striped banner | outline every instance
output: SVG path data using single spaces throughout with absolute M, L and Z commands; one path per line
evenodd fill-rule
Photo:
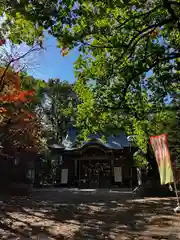
M 158 136 L 151 136 L 150 138 L 150 142 L 153 149 L 158 166 L 160 176 L 160 180 L 162 185 L 174 182 L 173 177 L 172 165 L 171 162 L 170 155 L 168 147 L 167 138 L 167 134 L 162 134 Z

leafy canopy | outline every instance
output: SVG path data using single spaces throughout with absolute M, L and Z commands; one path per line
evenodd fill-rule
M 40 109 L 42 109 L 43 118 L 45 118 L 43 120 L 45 124 L 45 130 L 47 134 L 47 139 L 53 141 L 57 143 L 61 143 L 64 138 L 66 137 L 69 124 L 73 123 L 75 119 L 76 107 L 76 96 L 73 91 L 72 89 L 72 85 L 65 81 L 61 81 L 60 79 L 49 79 L 46 84 L 46 85 L 43 90 L 43 96 L 44 102 L 40 105 Z
M 77 123 L 83 130 L 84 136 L 93 131 L 112 131 L 112 128 L 117 130 L 123 127 L 127 133 L 135 135 L 135 140 L 139 147 L 145 152 L 148 150 L 149 136 L 167 131 L 162 126 L 167 124 L 171 119 L 172 112 L 167 110 L 168 103 L 175 92 L 179 92 L 179 66 L 180 54 L 179 50 L 180 22 L 180 2 L 167 0 L 161 1 L 132 1 L 122 1 L 100 2 L 83 1 L 75 10 L 75 16 L 71 24 L 67 24 L 59 39 L 62 45 L 70 49 L 78 45 L 82 53 L 76 63 L 75 67 L 77 80 L 75 88 L 83 103 L 78 106 L 78 114 Z M 93 80 L 95 85 L 89 87 L 89 82 Z
M 75 65 L 75 71 L 77 79 L 75 89 L 81 101 L 78 107 L 77 125 L 81 127 L 85 137 L 90 132 L 95 132 L 105 130 L 109 131 L 116 128 L 124 127 L 128 133 L 135 134 L 137 137 L 136 141 L 145 152 L 147 149 L 147 140 L 151 134 L 158 133 L 161 122 L 165 122 L 170 118 L 170 114 L 166 110 L 167 103 L 174 92 L 179 92 L 179 72 L 178 72 L 180 57 L 180 1 L 162 0 L 154 0 L 150 1 L 140 0 L 119 1 L 115 0 L 111 1 L 102 1 L 98 0 L 92 1 L 81 1 L 65 0 L 57 3 L 57 1 L 40 1 L 15 1 L 14 5 L 9 1 L 9 6 L 5 4 L 5 14 L 11 19 L 10 27 L 10 35 L 12 40 L 21 42 L 25 33 L 24 40 L 30 44 L 36 40 L 42 33 L 43 29 L 48 29 L 49 33 L 56 37 L 59 45 L 63 49 L 62 54 L 66 55 L 69 50 L 78 46 L 81 53 Z M 19 17 L 29 24 L 32 33 L 27 35 L 22 21 L 16 22 L 15 27 L 13 24 Z M 21 29 L 18 34 L 14 34 L 15 31 L 11 26 Z M 92 80 L 93 84 L 89 85 Z

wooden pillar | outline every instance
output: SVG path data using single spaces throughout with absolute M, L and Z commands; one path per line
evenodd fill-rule
M 112 176 L 114 176 L 114 155 L 112 150 L 111 152 L 111 166 Z
M 91 178 L 91 174 L 92 174 L 90 170 L 90 166 L 91 162 L 89 159 L 88 163 L 89 161 L 89 168 L 88 172 L 89 170 L 88 177 L 88 186 L 90 189 Z
M 132 191 L 133 189 L 133 178 L 132 180 L 133 176 L 133 172 L 132 168 L 133 160 L 133 155 L 131 154 L 133 154 L 132 150 L 132 146 L 130 144 L 130 187 Z
M 133 178 L 132 166 L 130 166 L 130 187 L 132 191 L 133 189 L 133 181 L 132 176 Z
M 80 159 L 78 160 L 79 162 L 79 177 L 78 186 L 80 189 Z
M 99 168 L 97 173 L 98 175 L 98 180 L 97 178 L 98 184 L 98 189 L 100 186 L 100 175 Z M 99 163 L 99 160 L 97 160 L 97 163 Z
M 77 171 L 78 173 L 77 168 L 77 164 L 78 162 L 77 161 L 79 160 L 75 159 L 74 162 L 74 174 L 76 178 L 77 176 Z

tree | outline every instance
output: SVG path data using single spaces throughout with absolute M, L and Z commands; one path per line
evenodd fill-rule
M 1 180 L 5 183 L 10 183 L 18 181 L 24 182 L 27 176 L 28 164 L 33 162 L 40 155 L 38 155 L 41 151 L 46 149 L 46 143 L 44 143 L 42 133 L 42 127 L 37 107 L 41 103 L 42 99 L 41 89 L 43 88 L 44 82 L 40 80 L 37 80 L 27 75 L 24 71 L 26 69 L 29 56 L 36 51 L 42 50 L 36 45 L 34 45 L 22 53 L 16 51 L 18 46 L 12 46 L 16 50 L 11 52 L 12 48 L 8 49 L 3 44 L 0 48 L 1 61 L 0 62 L 0 140 L 1 148 L 0 152 L 1 160 Z
M 11 69 L 7 70 L 5 76 L 3 80 L 4 82 L 4 86 L 2 91 L 0 94 L 1 117 L 0 126 L 3 134 L 5 131 L 6 133 L 4 136 L 6 138 L 7 136 L 11 136 L 11 133 L 7 134 L 7 132 L 8 131 L 15 131 L 15 136 L 18 131 L 19 135 L 21 131 L 22 137 L 24 133 L 28 128 L 27 124 L 28 125 L 29 125 L 31 133 L 33 135 L 32 126 L 34 126 L 33 128 L 36 129 L 35 125 L 36 119 L 35 113 L 32 110 L 29 103 L 32 103 L 33 99 L 35 96 L 35 91 L 32 89 L 21 90 L 21 80 L 19 76 L 11 70 L 9 70 Z M 5 69 L 1 68 L 1 72 L 4 73 Z M 20 130 L 18 129 L 21 128 Z M 25 145 L 25 140 L 24 143 Z
M 44 122 L 50 127 L 46 127 L 50 135 L 49 138 L 58 143 L 61 143 L 66 136 L 69 125 L 73 123 L 75 121 L 76 101 L 76 96 L 73 91 L 72 89 L 72 85 L 65 81 L 60 81 L 60 79 L 49 79 L 44 94 L 46 100 L 42 106 L 44 115 L 45 115 Z
M 78 1 L 71 0 L 69 1 L 65 0 L 58 2 L 57 0 L 49 1 L 50 0 L 32 1 L 27 0 L 23 1 L 14 0 L 13 3 L 9 0 L 4 0 L 0 10 L 1 15 L 5 14 L 5 22 L 1 30 L 3 36 L 3 33 L 8 34 L 9 38 L 18 42 L 27 42 L 31 45 L 38 36 L 42 36 L 43 29 L 49 29 L 47 30 L 61 41 L 64 45 L 63 47 L 70 47 L 70 43 L 74 45 L 80 44 L 93 45 L 91 40 L 97 35 L 101 34 L 104 38 L 99 38 L 97 47 L 106 47 L 110 49 L 119 48 L 126 48 L 125 55 L 131 53 L 135 45 L 139 44 L 141 40 L 148 40 L 149 36 L 154 39 L 159 33 L 159 27 L 165 27 L 162 33 L 165 37 L 167 32 L 172 33 L 170 38 L 177 44 L 178 42 L 174 37 L 178 34 L 180 26 L 179 25 L 179 1 L 163 0 L 143 1 L 129 0 L 128 2 L 124 1 L 102 2 L 98 0 L 94 1 Z M 114 34 L 111 30 L 115 31 L 119 29 L 118 39 L 124 29 L 122 38 L 123 42 L 117 41 L 110 41 Z M 128 38 L 126 34 L 131 32 Z M 129 43 L 125 44 L 130 39 Z
M 179 167 L 180 165 L 180 139 L 179 135 L 180 127 L 180 96 L 178 92 L 176 95 L 175 94 L 173 100 L 172 105 L 175 106 L 177 109 L 176 113 L 175 111 L 172 120 L 169 125 L 169 146 L 171 150 L 172 156 L 176 163 L 176 166 Z
M 37 95 L 35 87 L 37 84 L 27 86 L 28 84 L 23 81 L 24 74 L 21 72 L 27 64 L 26 59 L 30 54 L 41 49 L 33 45 L 27 52 L 21 53 L 14 51 L 8 51 L 3 44 L 0 48 L 1 61 L 0 74 L 0 111 L 1 109 L 0 118 L 1 140 L 1 144 L 3 147 L 1 154 L 6 152 L 9 157 L 14 157 L 15 152 L 21 151 L 23 148 L 25 152 L 26 151 L 31 148 L 39 146 L 37 142 L 39 138 L 40 125 L 38 122 L 37 115 L 32 106 L 37 100 Z M 14 49 L 14 45 L 13 47 L 12 44 L 10 50 Z M 34 128 L 34 131 L 31 129 Z
M 136 135 L 136 142 L 141 149 L 145 152 L 147 159 L 153 169 L 157 169 L 156 163 L 152 156 L 149 141 L 149 136 L 160 133 L 160 125 L 162 121 L 166 122 L 170 116 L 169 111 L 167 111 L 168 103 L 168 96 L 179 90 L 179 74 L 177 70 L 180 55 L 179 50 L 179 36 L 180 32 L 179 23 L 179 19 L 180 3 L 171 1 L 157 1 L 128 1 L 128 3 L 116 1 L 110 4 L 98 1 L 94 4 L 90 2 L 79 3 L 78 9 L 74 9 L 76 13 L 71 24 L 67 24 L 63 33 L 59 38 L 62 45 L 70 49 L 75 46 L 79 46 L 83 53 L 76 62 L 76 75 L 78 79 L 75 89 L 83 103 L 78 106 L 78 124 L 84 131 L 85 137 L 91 132 L 104 131 L 111 121 L 113 128 L 123 127 L 128 132 Z M 87 84 L 94 79 L 94 86 L 89 87 Z
M 71 7 L 71 1 L 64 0 L 60 2 L 56 0 L 48 0 L 32 1 L 28 0 L 20 1 L 16 0 L 12 2 L 8 0 L 2 0 L 0 8 L 0 14 L 3 18 L 2 28 L 0 30 L 0 35 L 2 39 L 6 38 L 10 39 L 13 43 L 19 44 L 25 41 L 28 45 L 32 45 L 37 42 L 41 47 L 43 43 L 44 33 L 44 29 L 51 31 L 50 30 L 51 26 L 57 25 L 58 28 L 63 28 L 63 21 L 66 21 L 66 15 Z
M 1 180 L 6 188 L 7 184 L 18 181 L 25 182 L 29 162 L 35 160 L 38 154 L 42 149 L 43 145 L 41 139 L 42 139 L 40 119 L 37 117 L 36 112 L 32 111 L 31 105 L 35 97 L 35 93 L 33 89 L 27 89 L 21 90 L 21 80 L 17 73 L 16 73 L 10 69 L 8 69 L 3 79 L 3 89 L 0 94 L 0 107 L 1 111 L 0 116 L 0 142 L 1 148 L 0 152 L 1 160 Z M 1 72 L 4 73 L 5 69 L 1 67 Z
M 67 135 L 68 130 L 69 126 L 75 122 L 76 112 L 76 106 L 77 98 L 75 94 L 72 89 L 72 85 L 65 81 L 61 81 L 60 79 L 49 79 L 46 83 L 40 80 L 34 79 L 29 76 L 23 76 L 23 85 L 26 89 L 32 85 L 37 87 L 35 91 L 37 96 L 37 101 L 31 103 L 33 108 L 33 112 L 36 112 L 41 120 L 42 127 L 41 130 L 42 134 L 41 137 L 44 141 L 46 146 L 44 146 L 43 157 L 41 163 L 38 163 L 38 171 L 36 175 L 36 184 L 44 183 L 53 184 L 58 180 L 59 172 L 60 160 L 59 156 L 54 155 L 48 151 L 47 147 L 46 149 L 47 144 L 50 145 L 54 143 L 60 143 L 64 140 Z
M 34 89 L 24 89 L 22 88 L 21 79 L 22 74 L 18 72 L 24 68 L 24 66 L 19 61 L 26 58 L 26 56 L 27 56 L 33 52 L 39 50 L 39 46 L 38 48 L 34 46 L 33 46 L 26 52 L 22 54 L 15 54 L 16 56 L 13 55 L 13 53 L 9 53 L 3 54 L 4 52 L 1 46 L 1 51 L 1 58 L 0 79 L 0 99 L 1 113 L 3 113 L 3 110 L 6 116 L 10 116 L 13 112 L 16 113 L 15 108 L 20 110 L 19 111 L 21 112 L 21 106 L 28 102 L 30 102 L 30 99 L 35 93 Z M 8 119 L 8 123 L 10 123 L 10 121 L 15 121 L 9 118 Z M 7 113 L 11 111 L 10 115 Z M 5 116 L 1 114 L 2 118 L 3 117 Z M 19 118 L 19 113 L 17 115 Z

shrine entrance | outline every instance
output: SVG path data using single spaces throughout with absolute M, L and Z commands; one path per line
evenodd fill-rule
M 77 159 L 76 163 L 77 165 L 77 171 L 75 174 L 77 173 L 78 181 L 78 186 L 81 188 L 97 188 L 110 187 L 112 182 L 112 169 L 111 162 L 108 156 L 107 151 L 108 149 L 101 144 L 98 143 L 98 142 L 94 142 L 96 143 L 86 144 L 81 150 L 81 158 Z
M 80 187 L 93 188 L 98 188 L 109 187 L 111 186 L 112 178 L 112 170 L 110 162 L 108 159 L 95 159 L 93 160 L 80 160 L 78 166 L 79 164 L 79 169 L 78 173 L 79 177 L 79 185 Z
M 79 185 L 80 187 L 95 188 L 111 187 L 112 177 L 112 171 L 110 161 L 107 159 L 95 159 L 93 160 L 80 160 L 79 163 Z

